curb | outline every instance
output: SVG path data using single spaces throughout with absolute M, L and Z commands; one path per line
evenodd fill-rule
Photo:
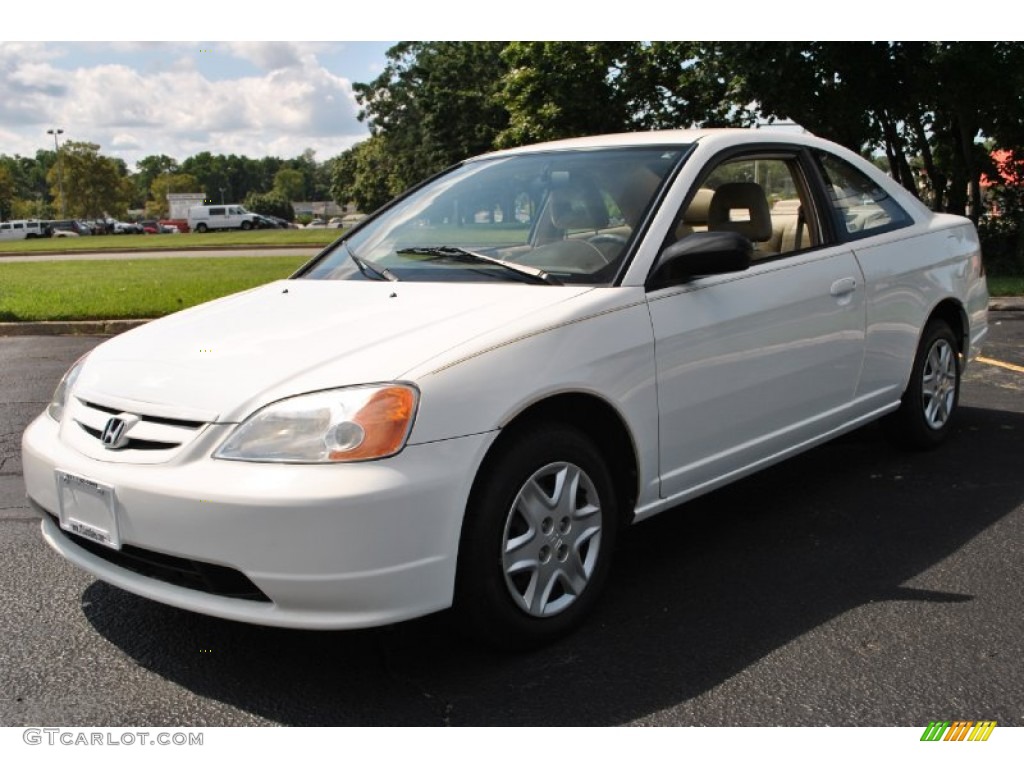
M 0 337 L 11 336 L 47 336 L 70 335 L 116 335 L 149 322 L 149 319 L 126 319 L 122 320 L 53 321 L 35 322 L 6 322 L 0 323 Z
M 121 319 L 113 320 L 20 322 L 0 322 L 0 337 L 27 336 L 91 335 L 116 335 L 149 322 L 151 319 Z M 1024 312 L 1024 297 L 997 297 L 989 300 L 989 311 L 1010 312 Z
M 1024 311 L 1024 297 L 994 297 L 990 299 L 988 307 L 989 311 Z

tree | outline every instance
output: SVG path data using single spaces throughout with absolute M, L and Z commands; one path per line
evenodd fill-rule
M 154 180 L 162 175 L 178 173 L 179 165 L 174 158 L 162 154 L 147 156 L 136 163 L 136 172 L 133 177 L 136 187 L 135 201 L 138 207 L 144 206 L 153 194 L 151 188 Z
M 992 215 L 982 220 L 979 225 L 986 265 L 991 271 L 1014 274 L 1024 274 L 1024 147 L 1015 151 L 999 150 L 992 153 L 993 168 L 985 177 L 993 207 Z
M 331 192 L 334 200 L 340 203 L 353 202 L 360 211 L 369 212 L 381 206 L 404 189 L 404 181 L 396 169 L 394 156 L 390 153 L 383 136 L 374 136 L 355 145 L 335 159 L 333 166 L 333 180 Z
M 466 157 L 493 149 L 497 134 L 506 127 L 508 118 L 500 92 L 502 79 L 508 68 L 501 56 L 504 42 L 402 42 L 387 52 L 388 63 L 381 75 L 370 83 L 357 83 L 354 87 L 363 109 L 359 117 L 369 123 L 371 134 L 380 141 L 361 150 L 365 160 L 378 160 L 381 149 L 388 157 L 386 187 L 403 189 Z
M 733 72 L 741 84 L 734 93 L 739 103 L 756 102 L 765 117 L 791 119 L 813 132 L 860 152 L 882 149 L 887 158 L 891 175 L 908 189 L 925 197 L 934 209 L 969 214 L 977 220 L 982 212 L 981 175 L 988 163 L 981 136 L 993 137 L 1001 147 L 1024 143 L 1024 105 L 1018 95 L 1024 87 L 1024 43 L 863 42 L 851 43 L 817 42 L 770 42 L 762 43 L 718 43 L 702 49 L 701 67 Z M 914 164 L 920 164 L 921 172 L 915 175 Z
M 275 174 L 273 182 L 273 193 L 287 201 L 305 200 L 306 180 L 302 172 L 291 168 L 283 168 Z
M 276 192 L 269 193 L 249 193 L 244 202 L 245 208 L 252 212 L 268 216 L 275 216 L 293 222 L 295 218 L 294 208 L 290 200 Z
M 145 211 L 147 216 L 155 218 L 164 218 L 168 216 L 169 210 L 169 203 L 167 195 L 173 193 L 179 193 L 198 192 L 202 190 L 194 176 L 186 173 L 168 173 L 157 177 L 152 181 L 151 188 L 152 199 L 148 200 L 145 205 Z
M 98 218 L 106 215 L 123 216 L 134 191 L 132 183 L 124 175 L 124 165 L 99 154 L 99 145 L 86 142 L 69 142 L 61 146 L 59 163 L 50 168 L 47 176 L 57 209 L 66 208 L 68 215 L 78 218 Z M 60 189 L 63 189 L 64 201 L 60 197 Z
M 7 164 L 4 163 L 0 165 L 0 220 L 6 220 L 12 218 L 13 209 L 17 198 L 17 186 L 15 176 Z
M 624 130 L 628 121 L 626 94 L 616 86 L 616 72 L 620 71 L 628 47 L 627 43 L 546 41 L 542 42 L 511 42 L 502 50 L 501 59 L 509 68 L 502 81 L 501 93 L 509 113 L 508 126 L 499 134 L 497 142 L 500 146 L 512 146 L 573 136 Z
M 202 152 L 183 161 L 180 168 L 181 172 L 193 175 L 212 201 L 228 203 L 244 199 L 250 192 L 257 192 L 270 187 L 270 183 L 264 177 L 264 167 L 261 162 L 244 156 L 232 155 L 213 155 L 208 152 Z

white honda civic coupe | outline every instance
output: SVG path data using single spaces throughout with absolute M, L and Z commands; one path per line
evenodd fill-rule
M 502 646 L 529 646 L 551 641 L 577 626 L 601 593 L 621 527 L 648 517 L 884 416 L 889 432 L 912 447 L 931 447 L 946 436 L 957 406 L 961 376 L 986 335 L 987 290 L 976 231 L 966 218 L 934 213 L 863 158 L 811 135 L 753 130 L 687 130 L 574 139 L 490 154 L 463 162 L 404 194 L 334 243 L 290 278 L 183 311 L 107 341 L 73 365 L 23 439 L 24 480 L 47 542 L 72 563 L 125 590 L 189 610 L 256 624 L 326 629 L 380 626 L 452 607 L 478 634 Z

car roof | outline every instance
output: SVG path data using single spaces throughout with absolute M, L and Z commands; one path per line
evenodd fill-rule
M 693 128 L 650 131 L 639 131 L 564 139 L 501 150 L 481 156 L 494 157 L 552 150 L 614 147 L 657 146 L 675 146 L 707 141 L 724 144 L 741 143 L 753 143 L 765 141 L 820 145 L 819 140 L 810 132 L 794 130 L 751 128 Z

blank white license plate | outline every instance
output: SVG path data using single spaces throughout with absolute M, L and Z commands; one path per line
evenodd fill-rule
M 57 469 L 56 474 L 59 504 L 59 520 L 61 528 L 72 533 L 111 548 L 120 549 L 117 521 L 114 487 Z

